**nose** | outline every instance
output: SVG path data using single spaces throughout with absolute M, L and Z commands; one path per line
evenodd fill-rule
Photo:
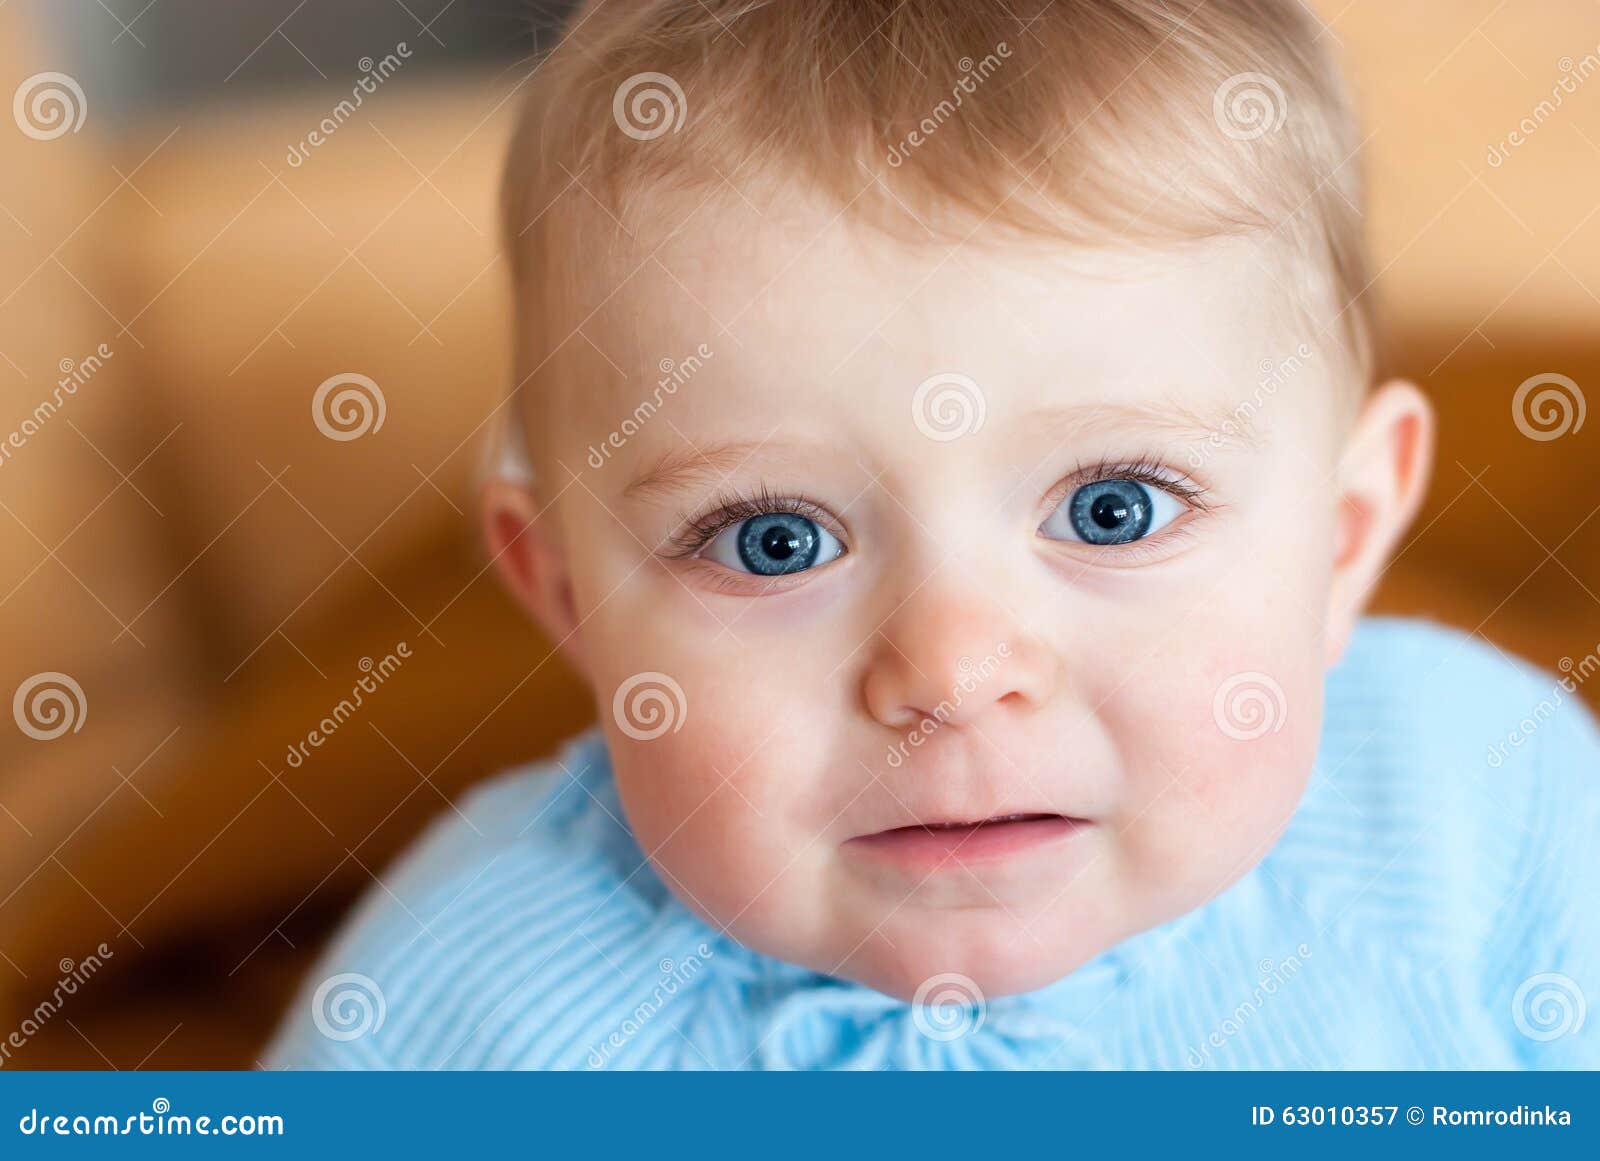
M 957 726 L 971 723 L 997 707 L 1036 708 L 1048 700 L 1058 684 L 1058 663 L 1054 651 L 1014 617 L 977 594 L 922 590 L 900 606 L 880 628 L 871 651 L 862 691 L 868 713 L 881 724 L 903 731 L 926 719 Z

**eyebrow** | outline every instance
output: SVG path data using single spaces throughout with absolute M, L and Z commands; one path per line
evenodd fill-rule
M 1130 425 L 1181 439 L 1208 439 L 1214 436 L 1234 437 L 1249 445 L 1259 445 L 1261 436 L 1251 417 L 1260 407 L 1245 400 L 1232 409 L 1203 413 L 1177 403 L 1094 403 L 1036 409 L 1024 415 L 1018 423 L 1024 429 L 1062 436 L 1085 436 Z
M 648 498 L 686 489 L 698 483 L 720 479 L 741 465 L 758 451 L 765 449 L 789 450 L 793 445 L 771 440 L 753 441 L 726 441 L 699 446 L 691 444 L 668 451 L 626 485 L 623 494 L 630 498 Z
M 1261 439 L 1243 406 L 1208 416 L 1178 404 L 1097 403 L 1043 408 L 1028 412 L 1018 421 L 1021 429 L 1059 436 L 1087 436 L 1102 430 L 1132 425 L 1169 434 L 1176 438 L 1207 439 L 1215 435 L 1234 436 L 1253 446 Z M 650 499 L 719 480 L 742 465 L 759 451 L 776 450 L 798 455 L 817 450 L 774 439 L 721 441 L 704 445 L 689 444 L 666 452 L 625 486 L 624 497 Z

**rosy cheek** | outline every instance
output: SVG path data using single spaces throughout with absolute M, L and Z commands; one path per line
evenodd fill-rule
M 686 902 L 714 922 L 749 913 L 773 884 L 775 868 L 769 864 L 777 848 L 771 833 L 774 813 L 768 808 L 765 819 L 726 775 L 738 761 L 731 749 L 675 743 L 618 758 L 616 768 L 628 817 L 645 854 Z
M 686 688 L 686 710 L 678 727 L 647 739 L 634 738 L 619 724 L 610 731 L 614 766 L 631 821 L 641 840 L 658 844 L 713 830 L 717 850 L 731 851 L 766 811 L 760 776 L 770 756 L 763 742 L 772 725 L 707 697 L 707 685 Z
M 1293 660 L 1265 658 L 1255 667 L 1210 673 L 1202 692 L 1210 691 L 1194 709 L 1194 744 L 1198 762 L 1212 777 L 1226 779 L 1236 794 L 1275 798 L 1274 786 L 1285 782 L 1298 786 L 1314 755 L 1321 714 L 1320 670 L 1299 658 Z
M 1184 784 L 1184 790 L 1208 823 L 1222 833 L 1246 838 L 1273 832 L 1283 823 L 1298 801 L 1314 754 L 1299 731 L 1286 730 L 1272 737 L 1246 741 L 1226 739 L 1214 744 L 1208 752 L 1198 753 Z
M 1292 666 L 1268 657 L 1260 670 L 1205 665 L 1169 671 L 1167 680 L 1132 688 L 1102 711 L 1108 727 L 1118 733 L 1125 795 L 1116 813 L 1128 833 L 1126 848 L 1139 847 L 1143 858 L 1175 870 L 1224 860 L 1230 851 L 1244 852 L 1269 841 L 1297 804 L 1314 757 L 1320 721 L 1320 673 L 1297 659 Z M 1283 677 L 1267 675 L 1267 668 L 1276 669 Z
M 613 744 L 613 762 L 620 787 L 637 830 L 659 833 L 662 837 L 719 793 L 728 792 L 723 785 L 726 767 L 697 742 L 687 725 L 682 732 L 650 741 L 620 739 Z

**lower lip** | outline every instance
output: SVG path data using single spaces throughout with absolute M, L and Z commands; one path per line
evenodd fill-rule
M 903 866 L 931 871 L 945 865 L 965 865 L 1000 862 L 1063 841 L 1087 825 L 1083 820 L 1053 817 L 1002 822 L 990 822 L 958 827 L 905 827 L 854 838 L 847 843 L 874 857 Z

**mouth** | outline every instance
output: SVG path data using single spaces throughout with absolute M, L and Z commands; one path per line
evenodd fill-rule
M 994 816 L 972 821 L 935 821 L 898 827 L 852 838 L 846 844 L 871 857 L 930 872 L 946 865 L 989 863 L 1014 858 L 1063 841 L 1090 825 L 1087 820 L 1051 813 L 1018 813 Z

